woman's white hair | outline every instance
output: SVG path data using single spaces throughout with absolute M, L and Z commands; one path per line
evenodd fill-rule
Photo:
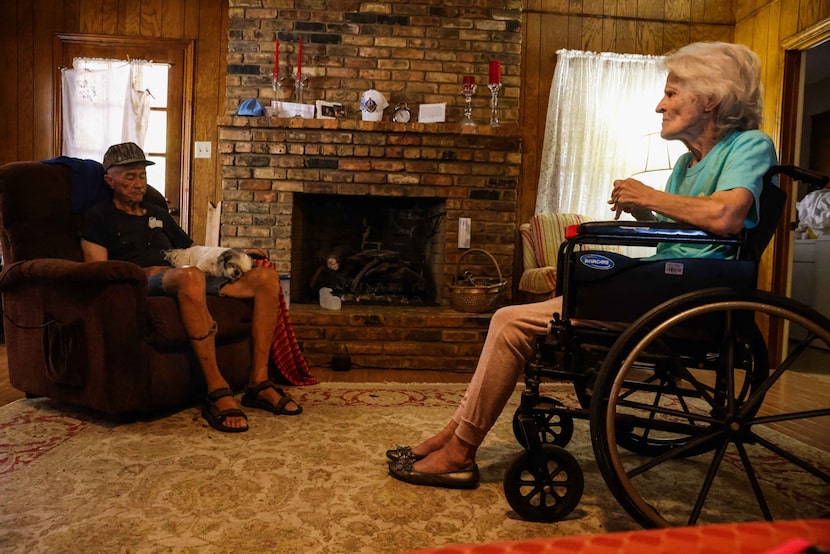
M 703 101 L 711 99 L 717 104 L 715 123 L 718 136 L 723 136 L 733 130 L 759 129 L 762 118 L 762 88 L 760 80 L 760 58 L 746 46 L 721 42 L 697 42 L 686 46 L 668 55 L 664 62 L 668 70 L 688 87 L 694 95 Z

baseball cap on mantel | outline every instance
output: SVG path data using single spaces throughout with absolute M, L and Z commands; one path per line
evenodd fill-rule
M 116 166 L 139 164 L 146 166 L 155 164 L 155 162 L 146 159 L 144 151 L 136 144 L 132 142 L 127 142 L 110 146 L 104 156 L 103 161 L 104 170 L 108 171 L 111 167 Z

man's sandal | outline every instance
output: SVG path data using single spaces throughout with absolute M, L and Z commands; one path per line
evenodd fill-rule
M 247 422 L 247 416 L 240 408 L 233 408 L 221 410 L 215 405 L 216 401 L 224 397 L 233 397 L 234 393 L 228 388 L 220 388 L 207 394 L 206 404 L 202 411 L 202 416 L 209 424 L 213 428 L 222 432 L 233 433 L 244 432 L 248 430 L 248 426 L 240 427 L 233 427 L 225 426 L 224 423 L 228 417 L 243 417 Z
M 241 400 L 243 406 L 267 411 L 277 415 L 299 415 L 303 411 L 302 407 L 279 387 L 269 380 L 264 380 L 255 386 L 247 388 Z M 269 388 L 274 389 L 281 397 L 279 401 L 275 404 L 259 397 L 260 392 Z M 293 402 L 297 405 L 297 409 L 293 410 L 287 410 L 286 405 Z

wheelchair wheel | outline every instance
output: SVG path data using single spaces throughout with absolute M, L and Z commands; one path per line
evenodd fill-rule
M 830 401 L 816 399 L 813 407 L 792 406 L 791 391 L 800 376 L 791 368 L 809 354 L 809 344 L 814 340 L 830 348 L 830 320 L 805 305 L 761 291 L 738 292 L 726 289 L 712 289 L 683 295 L 660 306 L 641 317 L 616 341 L 596 382 L 590 421 L 592 442 L 599 469 L 614 496 L 634 519 L 646 527 L 656 527 L 758 519 L 819 517 L 830 510 L 830 465 L 821 451 L 789 435 L 803 425 L 830 425 Z M 763 346 L 755 323 L 780 327 L 794 322 L 807 329 L 807 335 L 776 368 L 770 368 L 765 347 L 760 355 L 748 351 Z M 629 443 L 634 429 L 649 448 L 631 453 Z
M 727 397 L 728 384 L 726 380 L 727 372 L 719 371 L 716 365 L 724 359 L 720 352 L 728 353 L 734 358 L 734 367 L 738 369 L 741 376 L 739 389 L 732 392 L 735 402 L 744 402 L 752 390 L 758 389 L 769 375 L 769 365 L 768 354 L 762 334 L 754 322 L 749 322 L 746 326 L 734 332 L 729 338 L 730 344 L 719 344 L 716 353 L 710 349 L 700 350 L 708 343 L 698 344 L 689 351 L 679 351 L 675 348 L 678 337 L 671 341 L 656 339 L 646 353 L 641 354 L 636 363 L 638 379 L 628 381 L 626 394 L 649 398 L 658 404 L 676 401 L 678 410 L 693 417 L 694 410 L 688 403 L 689 398 L 707 394 L 711 396 L 713 404 L 723 408 Z M 664 433 L 651 427 L 649 420 L 621 419 L 615 425 L 616 443 L 633 453 L 654 457 L 685 444 L 693 437 L 679 433 Z M 706 367 L 712 374 L 712 382 L 696 391 L 683 376 L 689 363 L 701 368 Z M 712 448 L 711 443 L 703 442 L 695 447 L 685 449 L 677 455 L 686 457 L 697 455 Z M 617 369 L 623 360 L 609 356 L 608 365 Z M 628 349 L 634 346 L 629 342 Z
M 536 424 L 541 444 L 550 444 L 563 447 L 569 443 L 573 435 L 574 426 L 573 418 L 567 415 L 548 412 L 543 409 L 533 409 L 533 419 Z M 520 419 L 522 408 L 518 407 L 514 413 L 512 423 L 514 436 L 522 447 L 527 448 L 529 445 L 522 428 Z M 543 396 L 539 397 L 540 405 L 549 404 L 562 408 L 562 403 L 552 398 Z
M 583 473 L 576 459 L 564 449 L 547 443 L 538 453 L 531 449 L 525 449 L 516 456 L 506 471 L 504 479 L 504 491 L 509 504 L 519 516 L 528 521 L 543 522 L 552 522 L 561 520 L 571 513 L 580 501 L 584 487 L 584 478 Z

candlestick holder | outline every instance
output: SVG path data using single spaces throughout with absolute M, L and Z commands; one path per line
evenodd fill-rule
M 490 125 L 493 127 L 499 127 L 499 122 L 497 113 L 498 103 L 498 94 L 502 87 L 502 83 L 489 83 L 488 87 L 491 93 L 491 112 Z
M 278 92 L 284 89 L 284 87 L 288 86 L 288 82 L 292 78 L 288 75 L 284 74 L 278 75 L 274 74 L 272 77 L 272 88 L 274 92 Z
M 294 99 L 296 103 L 302 104 L 303 102 L 304 90 L 307 85 L 308 78 L 305 74 L 294 74 L 295 97 Z
M 467 82 L 468 83 L 463 83 L 462 89 L 462 93 L 465 99 L 464 118 L 460 121 L 461 125 L 468 125 L 475 126 L 476 124 L 472 117 L 472 105 L 471 107 L 472 96 L 476 93 L 476 84 Z

